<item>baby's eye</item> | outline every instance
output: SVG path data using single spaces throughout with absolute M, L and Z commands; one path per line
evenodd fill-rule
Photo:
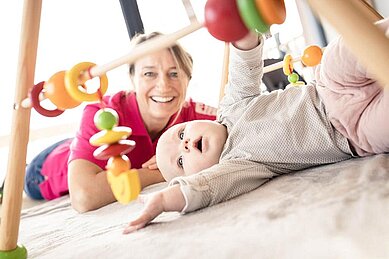
M 181 168 L 183 168 L 183 158 L 184 157 L 180 156 L 177 161 L 177 165 Z
M 184 130 L 180 131 L 178 135 L 179 137 L 179 139 L 183 140 L 184 136 L 184 131 L 182 131 Z

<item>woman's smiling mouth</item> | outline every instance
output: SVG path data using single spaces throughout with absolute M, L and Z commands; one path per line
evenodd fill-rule
M 168 103 L 174 100 L 175 97 L 171 96 L 169 97 L 155 96 L 151 96 L 150 99 L 155 102 L 158 103 Z

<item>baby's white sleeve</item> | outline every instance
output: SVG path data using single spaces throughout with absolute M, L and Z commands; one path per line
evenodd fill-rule
M 262 37 L 260 44 L 256 47 L 250 50 L 244 51 L 231 46 L 228 81 L 225 87 L 225 94 L 219 105 L 217 120 L 221 123 L 226 125 L 233 123 L 239 118 L 253 98 L 261 94 L 261 86 L 263 71 L 263 63 L 262 56 L 264 40 Z
M 169 185 L 180 184 L 186 203 L 184 208 L 180 213 L 185 213 L 213 205 L 230 199 L 255 189 L 273 177 L 277 175 L 269 170 L 266 166 L 255 162 L 240 159 L 238 160 L 229 160 L 213 166 L 197 174 L 189 176 L 174 178 Z

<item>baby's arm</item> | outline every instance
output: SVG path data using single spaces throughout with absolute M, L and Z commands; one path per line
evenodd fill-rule
M 182 211 L 185 206 L 185 200 L 179 185 L 174 185 L 157 192 L 152 193 L 148 195 L 140 196 L 139 200 L 146 205 L 139 216 L 128 224 L 128 226 L 124 229 L 123 233 L 127 234 L 142 228 L 163 212 L 174 211 Z
M 256 47 L 261 43 L 260 38 L 261 38 L 258 34 L 254 32 L 249 32 L 244 38 L 239 41 L 233 43 L 233 46 L 241 50 L 250 50 L 255 48 Z
M 260 88 L 263 70 L 262 52 L 263 48 L 263 40 L 262 36 L 254 33 L 249 33 L 245 38 L 238 42 L 235 42 L 231 48 L 229 64 L 229 71 L 228 82 L 225 88 L 225 95 L 219 104 L 218 121 L 225 125 L 232 124 L 240 117 L 249 103 L 256 97 L 261 94 L 261 88 Z

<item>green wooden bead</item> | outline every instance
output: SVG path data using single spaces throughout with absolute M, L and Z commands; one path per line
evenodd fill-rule
M 296 83 L 299 79 L 299 77 L 297 73 L 294 72 L 288 76 L 288 81 L 291 83 Z
M 264 33 L 268 31 L 269 31 L 269 25 L 266 24 L 262 18 L 256 7 L 254 0 L 237 0 L 237 4 L 240 15 L 246 27 L 257 32 L 258 33 Z

